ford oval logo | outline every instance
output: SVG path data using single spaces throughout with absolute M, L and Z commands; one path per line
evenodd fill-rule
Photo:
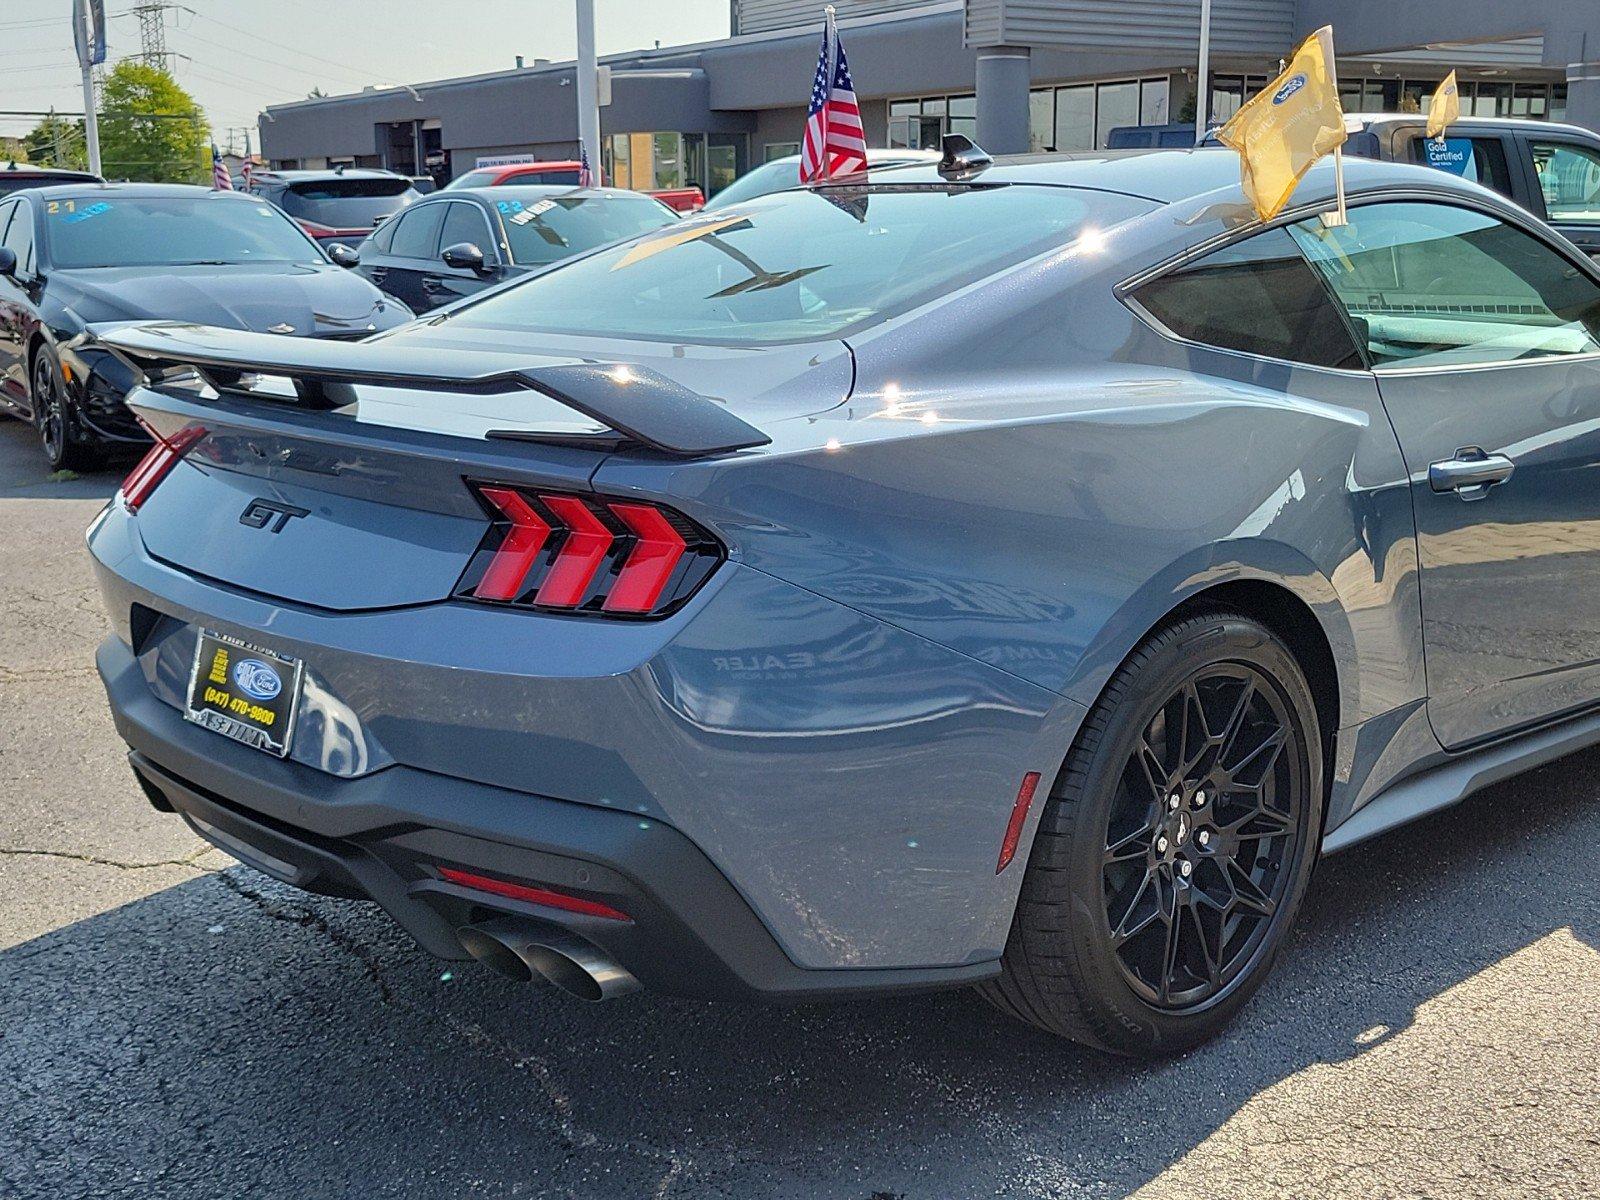
M 1307 76 L 1303 73 L 1298 73 L 1285 82 L 1273 96 L 1271 102 L 1274 106 L 1281 105 L 1307 85 Z
M 254 699 L 265 701 L 275 698 L 281 691 L 282 683 L 277 671 L 267 663 L 257 659 L 242 659 L 234 665 L 232 674 L 236 686 Z

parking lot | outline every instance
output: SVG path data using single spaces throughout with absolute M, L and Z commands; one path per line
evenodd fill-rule
M 1600 751 L 1563 761 L 1322 866 L 1280 969 L 1226 1037 L 1179 1060 L 1152 1067 L 1110 1061 L 1011 1024 L 968 993 L 789 1010 L 689 1003 L 647 994 L 595 1007 L 503 979 L 472 963 L 447 969 L 418 950 L 371 906 L 301 895 L 216 853 L 145 802 L 123 760 L 90 659 L 105 626 L 80 534 L 117 481 L 114 473 L 51 483 L 27 428 L 0 421 L 0 1079 L 0 1196 L 691 1196 L 855 1198 L 985 1196 L 1582 1196 L 1600 1193 Z

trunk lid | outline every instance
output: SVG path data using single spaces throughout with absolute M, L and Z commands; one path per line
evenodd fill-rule
M 426 371 L 447 372 L 477 362 L 485 377 L 504 364 L 508 351 L 468 338 L 431 339 L 419 346 L 381 338 L 354 345 L 316 346 L 294 339 L 271 338 L 316 365 L 285 370 L 294 380 L 266 378 L 251 392 L 231 390 L 225 370 L 189 349 L 205 377 L 223 384 L 214 394 L 165 384 L 135 390 L 128 400 L 135 412 L 163 436 L 197 423 L 208 431 L 138 510 L 138 530 L 149 553 L 173 566 L 252 593 L 336 612 L 430 603 L 449 598 L 489 527 L 489 517 L 466 484 L 469 479 L 583 493 L 606 458 L 630 441 L 600 416 L 607 401 L 589 402 L 587 370 L 629 365 L 642 385 L 628 400 L 625 419 L 654 431 L 656 397 L 667 412 L 660 429 L 677 430 L 666 417 L 740 419 L 758 426 L 834 407 L 847 398 L 853 373 L 849 350 L 838 342 L 755 352 L 717 347 L 627 343 L 582 347 L 580 339 L 552 339 L 539 353 L 517 350 L 515 366 L 533 380 L 558 380 L 557 392 L 578 392 L 589 413 L 575 412 L 568 401 L 526 387 L 456 391 L 434 386 L 372 386 L 338 374 L 354 350 L 365 364 L 427 362 Z M 107 332 L 104 340 L 148 368 L 186 361 L 184 348 L 153 352 L 150 338 Z M 243 368 L 250 354 L 237 350 L 228 363 Z M 660 447 L 631 448 L 659 457 Z

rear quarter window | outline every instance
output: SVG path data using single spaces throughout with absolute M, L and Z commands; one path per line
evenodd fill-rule
M 1224 248 L 1145 284 L 1133 292 L 1133 299 L 1164 327 L 1183 339 L 1219 348 L 1324 367 L 1361 369 L 1364 365 L 1352 335 L 1326 287 L 1303 258 L 1291 235 L 1277 228 Z

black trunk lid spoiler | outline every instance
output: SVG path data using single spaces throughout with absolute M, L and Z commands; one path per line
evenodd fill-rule
M 99 343 L 126 357 L 145 373 L 190 367 L 215 390 L 318 409 L 339 408 L 356 400 L 354 385 L 488 394 L 521 388 L 540 393 L 638 443 L 669 454 L 694 458 L 769 444 L 770 437 L 723 406 L 646 367 L 629 364 L 570 360 L 530 365 L 526 356 L 411 345 L 391 340 L 344 342 L 240 331 L 176 322 L 136 322 L 90 326 Z M 296 392 L 296 400 L 254 392 L 251 375 L 289 378 Z

